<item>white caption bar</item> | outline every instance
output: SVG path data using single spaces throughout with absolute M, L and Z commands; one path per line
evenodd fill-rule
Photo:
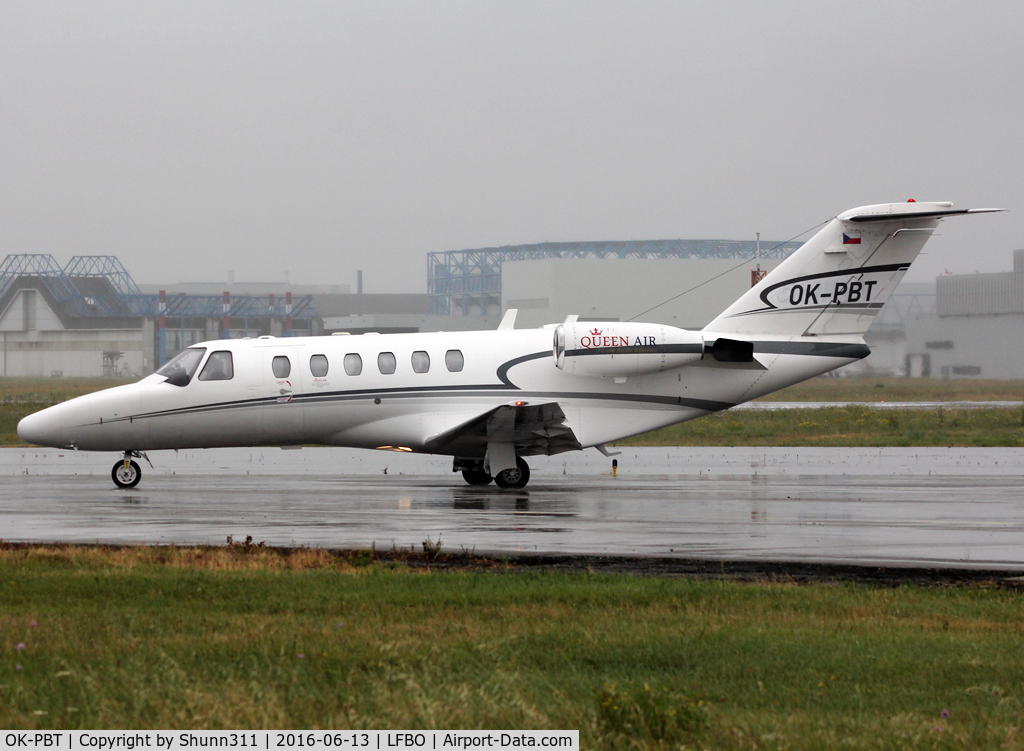
M 579 749 L 579 730 L 537 731 L 438 730 L 434 731 L 80 731 L 42 732 L 0 731 L 4 749 L 48 749 L 52 751 L 133 751 L 137 749 L 162 749 L 166 750 L 218 748 L 247 749 L 438 749 L 523 748 Z

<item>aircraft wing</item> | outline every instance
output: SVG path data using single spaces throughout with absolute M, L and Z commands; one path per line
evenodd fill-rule
M 570 428 L 565 424 L 566 416 L 556 401 L 540 404 L 502 405 L 428 439 L 423 447 L 427 452 L 448 454 L 467 457 L 484 457 L 489 442 L 514 443 L 517 455 L 550 455 L 583 448 Z

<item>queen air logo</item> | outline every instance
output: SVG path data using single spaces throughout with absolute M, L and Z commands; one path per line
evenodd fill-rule
M 606 334 L 601 330 L 595 328 L 580 338 L 579 342 L 581 347 L 585 349 L 592 349 L 616 347 L 643 346 L 656 346 L 656 336 L 636 336 L 632 342 L 629 336 Z

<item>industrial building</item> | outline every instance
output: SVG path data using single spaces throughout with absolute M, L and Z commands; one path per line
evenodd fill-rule
M 800 244 L 740 242 L 717 239 L 590 243 L 550 243 L 434 253 L 428 256 L 428 294 L 351 294 L 347 285 L 180 283 L 139 287 L 115 256 L 75 256 L 63 267 L 50 255 L 10 255 L 0 266 L 0 334 L 3 338 L 2 376 L 136 376 L 150 373 L 182 349 L 202 340 L 243 336 L 488 329 L 496 327 L 504 310 L 518 308 L 517 327 L 540 326 L 576 314 L 584 320 L 609 321 L 636 319 L 692 329 L 702 328 Z M 1024 378 L 1024 250 L 1017 250 L 1012 273 L 940 276 L 937 285 L 902 283 L 865 336 L 874 353 L 867 359 L 847 367 L 844 372 L 959 377 Z
M 1004 379 L 1024 377 L 1024 248 L 1013 253 L 1013 270 L 1009 272 L 939 276 L 936 281 L 936 304 L 934 312 L 915 316 L 906 322 L 905 375 L 947 378 L 975 377 Z
M 575 312 L 586 318 L 622 319 L 636 312 L 636 303 L 678 293 L 681 281 L 706 287 L 701 294 L 659 310 L 650 319 L 692 326 L 698 317 L 681 311 L 715 305 L 715 313 L 751 283 L 745 257 L 756 260 L 755 242 L 677 240 L 615 243 L 558 243 L 430 254 L 428 295 L 350 294 L 347 285 L 227 284 L 203 282 L 139 286 L 115 256 L 75 256 L 63 267 L 49 254 L 9 254 L 0 266 L 0 332 L 3 338 L 2 376 L 140 376 L 154 371 L 186 346 L 208 339 L 268 335 L 281 336 L 376 331 L 380 333 L 495 328 L 509 301 L 522 305 L 519 326 L 541 325 Z M 761 269 L 771 268 L 799 243 L 766 243 Z M 549 269 L 531 270 L 530 263 L 550 264 Z M 737 266 L 717 280 L 723 266 Z M 560 273 L 566 283 L 551 284 Z M 546 304 L 537 304 L 543 292 Z M 612 267 L 600 265 L 607 258 Z
M 709 304 L 718 305 L 706 323 L 750 286 L 752 272 L 769 270 L 802 244 L 791 242 L 675 239 L 671 240 L 558 243 L 546 243 L 430 253 L 428 257 L 428 291 L 435 315 L 498 315 L 510 308 L 520 309 L 520 325 L 533 326 L 563 319 L 568 313 L 602 320 L 625 320 L 655 304 L 692 286 L 701 290 L 675 305 L 655 311 L 646 320 L 686 327 L 705 316 L 697 313 Z
M 700 329 L 751 287 L 752 271 L 756 272 L 756 262 L 718 258 L 552 259 L 515 261 L 504 264 L 502 286 L 503 307 L 519 309 L 517 325 L 532 327 L 563 320 L 567 315 L 578 314 L 582 320 L 607 321 L 641 320 L 689 329 Z M 760 261 L 760 272 L 768 272 L 781 262 L 777 259 Z
M 234 297 L 248 295 L 276 296 L 281 299 L 288 289 L 294 296 L 308 296 L 317 315 L 313 325 L 316 333 L 329 334 L 340 332 L 359 334 L 368 332 L 389 333 L 404 333 L 441 330 L 469 330 L 495 328 L 500 320 L 500 315 L 484 316 L 464 316 L 454 322 L 450 317 L 432 315 L 433 305 L 429 295 L 402 293 L 351 293 L 348 284 L 330 284 L 237 283 L 230 281 L 226 283 L 190 282 L 166 285 L 169 294 L 194 295 L 216 295 L 225 290 Z M 155 293 L 159 285 L 139 285 L 144 292 Z
M 183 293 L 144 294 L 118 259 L 112 256 L 75 256 L 63 267 L 49 254 L 8 255 L 0 267 L 0 333 L 3 339 L 2 376 L 137 376 L 152 372 L 180 350 L 202 340 L 267 334 L 283 336 L 316 333 L 317 320 L 311 296 L 234 296 L 227 292 L 217 295 L 190 295 Z

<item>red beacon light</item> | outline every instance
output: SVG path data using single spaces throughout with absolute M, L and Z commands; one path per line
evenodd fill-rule
M 907 200 L 908 203 L 912 203 L 916 202 L 915 199 L 912 198 Z

